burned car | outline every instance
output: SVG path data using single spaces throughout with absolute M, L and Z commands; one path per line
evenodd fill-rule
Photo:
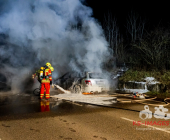
M 109 91 L 109 83 L 107 79 L 105 79 L 103 74 L 102 73 L 88 72 L 81 72 L 83 73 L 75 72 L 68 72 L 61 77 L 54 81 L 55 84 L 60 86 L 66 90 L 69 90 L 74 93 L 91 93 L 96 92 Z

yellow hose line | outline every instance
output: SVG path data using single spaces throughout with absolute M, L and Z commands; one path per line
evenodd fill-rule
M 132 102 L 140 103 L 140 104 L 144 104 L 144 105 L 150 105 L 150 106 L 159 106 L 160 104 L 159 105 L 155 105 L 155 104 L 142 103 L 146 101 L 150 101 L 156 99 L 158 97 L 150 98 L 150 99 L 142 99 L 142 100 L 129 100 L 129 101 L 127 101 L 123 99 L 121 100 L 121 99 L 117 99 L 117 101 L 121 102 L 121 103 L 132 103 Z M 170 99 L 170 98 L 165 98 L 164 101 L 166 104 L 164 104 L 162 106 L 168 106 L 170 103 L 165 100 Z M 117 96 L 121 96 L 121 94 L 118 94 Z M 154 102 L 160 102 L 160 101 L 154 101 Z M 122 96 L 128 95 L 126 94 Z M 129 95 L 129 94 L 128 94 Z

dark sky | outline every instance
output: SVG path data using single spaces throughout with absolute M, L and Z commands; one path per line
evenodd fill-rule
M 154 1 L 152 2 L 148 0 L 147 2 L 138 0 L 139 1 L 128 2 L 130 1 L 124 1 L 116 0 L 118 1 L 108 0 L 86 0 L 87 5 L 93 8 L 93 16 L 99 20 L 100 21 L 102 21 L 105 13 L 106 13 L 109 11 L 111 11 L 114 16 L 116 17 L 119 24 L 125 24 L 128 13 L 132 10 L 136 12 L 144 18 L 146 18 L 150 26 L 156 26 L 159 24 L 164 25 L 162 26 L 167 26 L 170 21 L 170 12 L 169 3 L 168 1 L 164 2 L 160 1 Z

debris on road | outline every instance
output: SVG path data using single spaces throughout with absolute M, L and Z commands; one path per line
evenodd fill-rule
M 73 102 L 86 103 L 98 105 L 109 105 L 115 103 L 117 103 L 117 97 L 107 96 L 90 95 L 77 94 L 69 94 L 65 93 L 65 94 L 54 95 L 50 97 L 64 100 L 68 100 Z
M 145 95 L 142 93 L 135 92 L 135 94 L 134 92 L 132 96 L 135 98 L 145 99 Z

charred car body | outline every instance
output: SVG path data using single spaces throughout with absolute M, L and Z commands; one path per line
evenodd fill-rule
M 68 72 L 61 77 L 56 80 L 55 79 L 55 84 L 56 84 L 67 90 L 69 90 L 74 93 L 89 93 L 96 92 L 109 91 L 109 84 L 108 80 L 103 77 L 103 74 L 99 73 L 89 72 L 81 72 L 83 73 L 75 72 Z

